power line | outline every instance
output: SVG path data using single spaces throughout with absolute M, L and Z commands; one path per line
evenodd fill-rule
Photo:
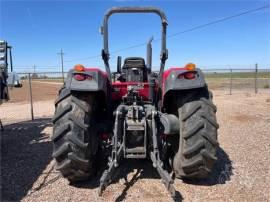
M 258 8 L 252 9 L 236 14 L 222 18 L 203 24 L 196 26 L 190 28 L 167 36 L 167 38 L 171 38 L 185 33 L 194 31 L 199 29 L 226 21 L 245 15 L 265 9 L 270 8 L 270 6 L 269 4 Z M 144 42 L 146 43 L 142 43 L 130 46 L 112 51 L 111 50 L 111 54 L 112 54 L 128 50 L 133 49 L 139 47 L 145 46 L 148 43 Z M 95 59 L 96 58 L 101 57 L 101 54 L 97 55 L 95 55 L 87 57 L 73 59 L 69 60 L 65 60 L 66 63 L 72 62 L 80 60 L 80 61 L 85 60 Z M 57 65 L 40 65 L 38 66 L 44 68 L 49 67 L 60 67 Z M 27 67 L 31 68 L 34 66 L 24 65 L 19 65 L 21 66 L 16 66 L 16 68 L 20 67 L 22 68 Z M 158 39 L 154 39 L 153 42 L 156 42 L 161 40 L 159 37 Z M 111 55 L 111 58 L 115 57 Z
M 94 55 L 89 57 L 79 58 L 74 59 L 70 60 L 65 60 L 65 62 L 68 62 L 66 63 L 80 60 L 87 60 L 96 58 L 101 57 L 101 53 L 100 55 Z
M 167 36 L 167 38 L 171 38 L 176 36 L 179 35 L 196 30 L 209 26 L 233 19 L 234 18 L 236 18 L 245 15 L 265 9 L 270 8 L 270 5 L 266 5 L 258 8 L 248 10 L 240 13 L 225 17 L 203 24 L 196 26 L 190 28 Z M 146 43 L 142 43 L 134 45 L 124 48 L 113 51 L 110 53 L 112 54 L 128 50 L 143 46 L 144 46 L 148 43 L 144 42 Z M 74 59 L 65 61 L 66 62 L 72 62 L 78 60 L 87 60 L 94 59 L 102 56 L 98 55 L 93 55 L 93 56 L 81 58 Z M 161 40 L 159 37 L 158 39 L 154 39 L 153 42 L 156 42 Z
M 260 10 L 267 9 L 265 8 L 270 8 L 270 5 L 266 5 L 255 9 L 248 10 L 241 13 L 240 13 L 226 17 L 207 23 L 193 27 L 186 30 L 169 35 L 167 38 L 170 38 L 184 33 L 193 31 L 199 29 L 215 24 L 222 22 L 227 21 L 231 19 L 235 18 L 251 13 L 256 12 Z
M 270 8 L 270 5 L 266 5 L 261 7 L 253 9 L 252 9 L 236 14 L 229 16 L 213 21 L 190 28 L 167 36 L 167 38 L 171 38 L 185 33 L 194 31 L 199 29 L 226 21 L 245 15 L 265 9 Z M 148 43 L 144 42 L 146 43 L 142 43 L 130 46 L 112 51 L 111 50 L 111 54 L 112 54 L 128 50 L 133 49 L 139 47 L 145 46 Z M 80 61 L 85 60 L 95 59 L 96 58 L 101 57 L 100 53 L 99 55 L 95 55 L 88 57 L 78 58 L 70 60 L 65 60 L 66 63 L 72 62 L 80 60 Z M 159 37 L 158 39 L 154 39 L 153 42 L 156 42 L 161 40 Z M 40 65 L 40 66 L 45 67 L 59 67 L 57 66 L 44 66 Z M 25 67 L 27 67 L 26 65 Z
M 35 65 L 37 69 L 54 69 L 58 67 L 59 67 L 59 65 L 57 66 L 53 66 L 39 65 Z M 15 69 L 33 69 L 33 65 L 26 65 L 28 66 L 24 65 L 26 66 L 20 65 L 14 65 Z
M 99 55 L 95 55 L 88 57 L 80 58 L 69 60 L 65 60 L 65 62 L 68 62 L 66 63 L 80 60 L 85 60 L 94 59 L 102 56 L 101 55 L 100 53 Z M 125 50 L 125 48 L 121 49 L 115 51 L 110 52 L 113 53 L 119 52 Z M 133 48 L 140 46 L 142 46 L 142 44 L 137 44 L 139 45 L 134 45 Z M 115 57 L 113 56 L 109 57 L 111 58 Z

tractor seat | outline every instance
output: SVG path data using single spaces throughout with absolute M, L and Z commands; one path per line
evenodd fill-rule
M 145 60 L 143 58 L 139 57 L 129 57 L 125 59 L 124 62 L 122 69 L 123 78 L 128 82 L 147 82 L 147 68 L 145 64 Z
M 138 57 L 129 57 L 125 59 L 124 62 L 122 69 L 123 67 L 123 69 L 132 68 L 146 68 L 146 67 L 145 63 L 144 58 Z

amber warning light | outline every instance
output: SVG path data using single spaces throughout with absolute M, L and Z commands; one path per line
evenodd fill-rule
M 190 71 L 194 71 L 196 67 L 196 65 L 192 63 L 188 63 L 187 65 L 186 63 L 185 69 Z
M 79 64 L 78 64 L 74 66 L 74 70 L 80 72 L 81 72 L 85 71 L 85 67 L 83 65 Z

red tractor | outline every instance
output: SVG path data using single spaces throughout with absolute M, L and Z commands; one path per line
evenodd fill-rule
M 100 153 L 104 156 L 108 155 L 108 164 L 101 177 L 100 181 L 99 194 L 103 192 L 110 182 L 113 174 L 118 166 L 121 159 L 150 159 L 170 193 L 175 198 L 175 190 L 173 184 L 173 177 L 185 179 L 204 178 L 210 173 L 217 158 L 216 151 L 218 146 L 217 135 L 216 107 L 212 101 L 212 95 L 207 86 L 202 72 L 193 64 L 189 64 L 182 68 L 170 68 L 164 72 L 165 62 L 168 57 L 168 51 L 166 47 L 166 34 L 167 20 L 165 15 L 160 9 L 149 7 L 122 7 L 110 9 L 105 15 L 101 31 L 103 35 L 104 45 L 102 52 L 102 57 L 104 61 L 106 73 L 96 68 L 86 68 L 81 65 L 77 65 L 70 71 L 63 87 L 59 92 L 59 96 L 55 103 L 56 109 L 52 120 L 54 125 L 52 140 L 54 145 L 53 150 L 53 157 L 56 161 L 56 167 L 68 181 L 74 182 L 88 179 L 94 176 L 97 169 L 101 169 L 97 165 L 106 158 L 101 158 Z M 111 15 L 116 13 L 154 13 L 160 16 L 162 28 L 160 67 L 159 74 L 151 71 L 152 48 L 150 39 L 147 48 L 147 65 L 142 57 L 130 57 L 125 59 L 122 66 L 120 56 L 117 61 L 117 72 L 111 73 L 109 63 L 108 32 L 108 20 Z

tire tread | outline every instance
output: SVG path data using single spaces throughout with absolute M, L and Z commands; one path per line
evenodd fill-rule
M 56 169 L 60 171 L 65 178 L 72 182 L 86 180 L 94 174 L 94 157 L 92 145 L 99 143 L 95 142 L 91 142 L 97 140 L 94 138 L 90 138 L 90 135 L 95 135 L 94 133 L 92 134 L 90 130 L 89 123 L 91 119 L 92 114 L 92 110 L 91 105 L 94 97 L 90 97 L 94 94 L 72 93 L 68 90 L 64 88 L 60 90 L 59 98 L 55 101 L 56 110 L 55 114 L 52 120 L 54 125 L 53 132 L 52 140 L 53 144 L 53 153 L 52 155 L 56 162 Z
M 206 91 L 199 92 L 192 92 L 194 98 L 190 99 L 193 96 L 187 96 L 190 100 L 183 101 L 178 110 L 179 114 L 180 127 L 180 131 L 179 146 L 178 150 L 174 157 L 173 166 L 177 178 L 191 179 L 194 178 L 205 178 L 211 171 L 215 162 L 217 159 L 216 154 L 216 150 L 218 146 L 217 135 L 217 130 L 219 126 L 216 120 L 215 114 L 216 112 L 216 107 L 209 96 L 210 92 L 206 89 Z

